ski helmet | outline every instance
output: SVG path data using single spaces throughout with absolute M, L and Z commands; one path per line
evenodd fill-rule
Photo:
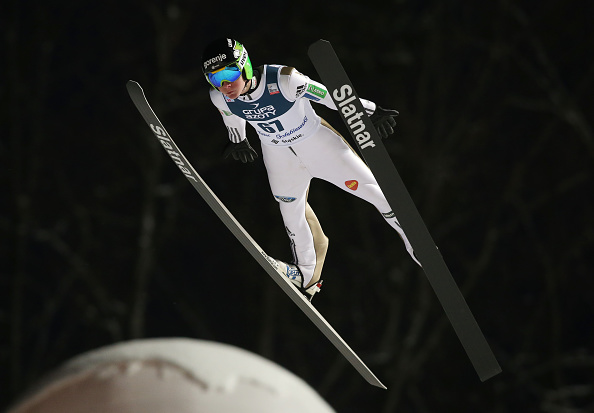
M 202 61 L 203 65 L 202 69 L 207 81 L 213 86 L 217 87 L 209 78 L 209 74 L 225 68 L 227 66 L 233 66 L 237 67 L 247 81 L 253 77 L 253 70 L 251 62 L 246 49 L 242 44 L 230 38 L 220 38 L 213 41 L 205 47 L 202 57 Z

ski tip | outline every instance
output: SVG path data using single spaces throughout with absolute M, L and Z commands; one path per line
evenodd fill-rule
M 139 94 L 144 95 L 144 92 L 142 88 L 138 82 L 132 80 L 128 80 L 126 84 L 126 88 L 128 92 L 131 97 L 134 95 Z
M 481 371 L 479 374 L 479 378 L 481 382 L 484 382 L 501 373 L 502 371 L 501 367 L 497 364 L 496 366 L 487 371 Z
M 319 40 L 313 43 L 309 46 L 309 52 L 319 47 L 324 47 L 331 46 L 329 41 L 323 39 L 319 39 Z

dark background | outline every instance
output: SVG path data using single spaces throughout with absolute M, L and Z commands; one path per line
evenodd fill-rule
M 295 2 L 211 3 L 183 1 L 6 1 L 1 6 L 0 262 L 0 400 L 4 406 L 47 372 L 81 352 L 133 338 L 183 336 L 229 343 L 263 355 L 304 378 L 339 412 L 594 412 L 592 263 L 594 237 L 593 186 L 594 134 L 592 126 L 594 80 L 592 11 L 585 2 L 500 0 L 491 2 L 435 1 Z M 228 136 L 219 115 L 209 100 L 199 61 L 203 44 L 220 35 L 231 35 L 246 45 L 254 65 L 273 63 L 290 65 L 319 80 L 307 54 L 308 45 L 321 38 L 331 41 L 360 96 L 400 111 L 397 133 L 384 143 L 503 369 L 503 373 L 481 384 L 424 276 L 405 253 L 398 237 L 371 206 L 322 181 L 313 181 L 309 200 L 330 239 L 324 290 L 313 302 L 389 389 L 385 391 L 369 386 L 281 291 L 221 223 L 162 150 L 127 95 L 125 84 L 129 78 L 140 82 L 159 117 L 199 173 L 269 255 L 289 260 L 288 242 L 260 160 L 248 165 L 220 157 Z M 337 114 L 322 108 L 318 112 L 346 134 Z M 257 138 L 251 128 L 247 134 L 259 152 Z

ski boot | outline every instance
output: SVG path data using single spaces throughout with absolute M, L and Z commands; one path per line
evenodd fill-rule
M 290 263 L 286 263 L 280 260 L 276 260 L 280 266 L 281 271 L 297 288 L 305 297 L 310 302 L 316 293 L 320 291 L 323 282 L 321 279 L 317 282 L 306 288 L 303 285 L 303 278 L 300 270 L 297 265 Z

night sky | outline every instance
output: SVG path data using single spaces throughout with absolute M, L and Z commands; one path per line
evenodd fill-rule
M 262 355 L 302 377 L 339 412 L 594 412 L 593 289 L 594 191 L 594 78 L 592 10 L 561 0 L 476 2 L 409 1 L 233 3 L 204 5 L 189 1 L 53 2 L 8 0 L 0 4 L 0 126 L 0 187 L 0 328 L 0 406 L 4 406 L 61 363 L 85 351 L 131 339 L 149 337 L 189 337 L 228 343 Z M 277 204 L 271 195 L 261 158 L 249 165 L 221 157 L 228 133 L 208 97 L 208 86 L 199 68 L 204 44 L 225 34 L 245 44 L 253 64 L 286 64 L 320 81 L 307 55 L 308 46 L 319 39 L 330 40 L 360 96 L 400 112 L 396 134 L 385 140 L 385 146 L 503 369 L 503 373 L 481 384 L 422 271 L 408 257 L 400 240 L 372 206 L 323 181 L 313 180 L 308 198 L 331 242 L 324 270 L 324 289 L 314 300 L 315 305 L 389 389 L 371 388 L 265 273 L 202 200 L 164 152 L 129 99 L 125 85 L 130 78 L 140 83 L 155 111 L 193 166 L 257 242 L 272 256 L 289 261 L 290 251 Z M 322 106 L 316 111 L 347 137 L 348 133 L 337 114 Z M 256 132 L 248 128 L 250 143 L 261 154 Z

